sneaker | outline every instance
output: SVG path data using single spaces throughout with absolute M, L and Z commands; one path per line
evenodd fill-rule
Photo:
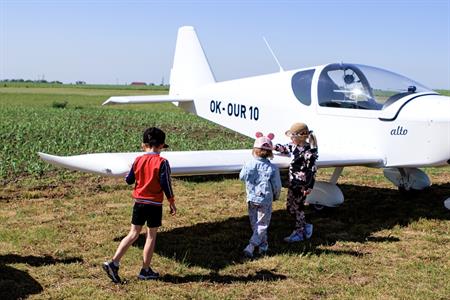
M 304 232 L 304 236 L 306 239 L 310 239 L 313 233 L 313 224 L 311 224 L 307 223 L 306 225 L 305 223 Z
M 248 258 L 253 258 L 254 246 L 252 244 L 248 244 L 244 250 L 243 249 L 244 255 Z
M 295 231 L 289 236 L 284 238 L 284 241 L 288 243 L 290 243 L 299 242 L 304 240 L 303 235 L 301 235 L 296 231 Z
M 111 280 L 115 283 L 121 283 L 121 280 L 118 274 L 119 268 L 117 265 L 116 267 L 112 261 L 108 262 L 104 262 L 102 266 L 103 269 Z
M 261 245 L 260 244 L 258 251 L 259 255 L 263 256 L 266 255 L 269 249 L 268 248 L 268 244 L 266 243 Z
M 157 279 L 159 277 L 159 273 L 155 272 L 149 267 L 148 270 L 142 269 L 141 270 L 138 276 L 138 278 L 142 280 Z

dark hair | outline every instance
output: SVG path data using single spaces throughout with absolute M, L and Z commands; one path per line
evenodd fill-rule
M 160 129 L 156 127 L 150 127 L 145 130 L 143 134 L 143 143 L 147 144 L 152 147 L 155 146 L 159 146 L 163 144 L 164 144 L 164 148 L 167 148 L 168 146 L 165 142 L 165 133 Z
M 257 156 L 263 158 L 273 158 L 273 154 L 272 150 L 257 148 L 253 148 L 252 154 L 255 156 Z

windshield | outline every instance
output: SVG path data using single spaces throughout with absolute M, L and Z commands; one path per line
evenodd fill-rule
M 400 75 L 381 69 L 364 65 L 348 64 L 331 64 L 324 68 L 319 78 L 318 91 L 319 105 L 333 107 L 380 110 L 388 106 L 403 97 L 414 93 L 429 92 L 433 91 L 419 83 Z

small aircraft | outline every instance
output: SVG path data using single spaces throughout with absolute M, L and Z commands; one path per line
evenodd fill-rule
M 336 183 L 345 166 L 362 166 L 383 168 L 385 177 L 402 190 L 421 190 L 431 185 L 430 178 L 418 167 L 446 166 L 450 165 L 450 99 L 410 79 L 383 69 L 357 64 L 337 63 L 286 71 L 282 68 L 276 73 L 220 82 L 216 82 L 194 28 L 190 26 L 179 27 L 168 95 L 111 97 L 102 105 L 117 104 L 171 102 L 189 112 L 252 138 L 257 131 L 275 134 L 274 143 L 288 143 L 285 131 L 295 122 L 304 122 L 314 131 L 318 139 L 319 149 L 318 167 L 336 168 L 328 182 L 317 182 L 307 201 L 312 205 L 334 207 L 344 202 L 344 197 Z M 251 149 L 241 150 L 194 151 L 177 152 L 169 151 L 160 154 L 170 161 L 173 175 L 187 175 L 237 173 L 251 154 Z M 62 157 L 39 153 L 42 159 L 52 164 L 71 169 L 113 176 L 122 176 L 128 172 L 135 157 L 143 153 L 101 153 Z M 283 170 L 289 167 L 290 157 L 276 155 L 273 162 Z

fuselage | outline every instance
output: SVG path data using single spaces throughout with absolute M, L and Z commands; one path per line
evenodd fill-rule
M 339 64 L 332 64 L 312 68 L 302 69 L 215 83 L 201 87 L 195 94 L 193 111 L 201 117 L 253 138 L 256 131 L 260 131 L 266 134 L 271 132 L 275 134 L 274 142 L 281 143 L 290 142 L 284 132 L 295 122 L 305 122 L 317 136 L 320 152 L 347 155 L 358 153 L 369 153 L 382 159 L 377 167 L 416 167 L 449 165 L 450 156 L 450 97 L 443 96 L 417 83 L 402 76 L 376 68 L 361 65 Z

